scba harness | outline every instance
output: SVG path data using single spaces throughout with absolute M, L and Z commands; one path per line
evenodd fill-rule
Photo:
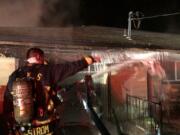
M 31 79 L 24 78 L 22 79 L 17 79 L 17 80 L 13 82 L 12 88 L 12 92 L 11 93 L 13 97 L 13 102 L 14 116 L 15 122 L 13 125 L 13 132 L 17 135 L 52 135 L 55 129 L 55 123 L 59 120 L 59 116 L 53 111 L 52 110 L 55 110 L 54 106 L 50 104 L 54 104 L 52 98 L 51 100 L 51 95 L 49 95 L 42 93 L 40 96 L 45 96 L 41 98 L 45 100 L 39 100 L 39 92 L 36 88 L 36 84 L 37 85 L 35 81 Z M 48 113 L 48 107 L 51 106 L 51 112 L 52 113 Z M 47 106 L 47 110 L 43 107 L 41 105 Z M 40 92 L 41 92 L 45 92 L 41 90 Z M 48 101 L 47 103 L 45 102 Z M 42 103 L 37 103 L 40 102 Z

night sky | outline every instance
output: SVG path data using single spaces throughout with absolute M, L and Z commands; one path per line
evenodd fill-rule
M 93 25 L 110 27 L 127 28 L 127 23 L 128 15 L 129 11 L 140 11 L 145 17 L 150 16 L 180 12 L 180 0 L 31 0 L 27 1 L 23 0 L 0 0 L 0 26 L 20 26 L 27 27 L 25 26 L 36 27 L 51 27 L 78 26 L 87 25 L 85 26 Z M 174 16 L 162 17 L 151 19 L 142 20 L 139 30 L 144 30 L 162 32 L 180 33 L 180 15 L 176 15 Z
M 127 23 L 128 15 L 129 11 L 138 11 L 142 12 L 144 16 L 151 16 L 179 12 L 180 10 L 180 1 L 176 0 L 110 0 L 76 0 L 76 3 L 73 3 L 74 0 L 66 0 L 66 2 L 62 2 L 62 0 L 56 3 L 55 5 L 54 12 L 51 13 L 51 11 L 52 7 L 48 8 L 47 7 L 45 11 L 50 13 L 48 17 L 41 22 L 45 26 L 58 26 L 58 21 L 57 21 L 58 14 L 62 14 L 64 12 L 70 13 L 64 21 L 65 26 L 70 24 L 75 25 L 96 25 L 110 27 L 118 27 L 122 28 L 127 27 Z M 143 30 L 155 31 L 164 32 L 180 33 L 180 15 L 175 15 L 177 16 L 160 17 L 158 18 L 142 20 L 141 22 L 140 29 Z M 50 6 L 54 2 L 49 2 Z M 78 12 L 73 12 L 77 10 L 78 8 Z M 47 2 L 45 2 L 45 5 L 47 5 Z M 53 22 L 54 18 L 56 21 Z M 72 8 L 72 14 L 70 10 L 71 10 Z M 74 10 L 73 6 L 75 7 Z M 43 14 L 46 15 L 48 14 Z
M 180 5 L 180 1 L 161 0 L 116 0 L 101 2 L 104 0 L 98 0 L 97 4 L 93 10 L 93 4 L 96 2 L 89 2 L 91 6 L 88 6 L 88 8 L 85 7 L 84 11 L 85 10 L 83 18 L 87 24 L 91 23 L 93 24 L 116 27 L 127 27 L 127 23 L 128 13 L 130 11 L 138 11 L 142 12 L 145 16 L 150 16 L 169 13 L 179 12 Z M 174 33 L 178 27 L 179 30 L 180 22 L 180 15 L 178 16 L 179 15 L 175 16 L 163 17 L 152 19 L 143 20 L 140 28 L 146 30 L 156 30 L 164 32 L 167 31 L 174 31 Z M 117 1 L 121 1 L 121 3 L 119 2 Z

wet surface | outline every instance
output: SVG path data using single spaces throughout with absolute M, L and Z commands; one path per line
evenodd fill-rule
M 77 93 L 78 90 L 69 90 L 69 91 L 64 93 L 63 95 L 64 101 L 57 109 L 61 116 L 59 126 L 61 129 L 62 134 L 69 135 L 98 135 L 100 134 L 99 131 L 94 124 L 94 123 L 92 120 L 89 112 L 85 110 L 83 105 L 80 99 L 78 98 Z

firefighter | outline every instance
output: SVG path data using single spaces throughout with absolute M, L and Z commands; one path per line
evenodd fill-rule
M 25 66 L 20 67 L 10 75 L 4 97 L 4 103 L 3 107 L 5 117 L 9 127 L 12 128 L 12 126 L 15 121 L 13 111 L 14 111 L 13 104 L 13 99 L 12 92 L 13 82 L 20 79 L 28 78 L 28 79 L 33 81 L 34 94 L 35 100 L 35 107 L 36 107 L 34 115 L 34 120 L 35 124 L 38 124 L 43 119 L 47 119 L 45 118 L 50 117 L 54 110 L 53 94 L 54 96 L 56 92 L 55 90 L 58 82 L 63 80 L 68 77 L 87 67 L 94 62 L 99 61 L 99 58 L 94 58 L 90 56 L 86 56 L 79 60 L 72 62 L 61 64 L 47 64 L 45 61 L 44 57 L 44 53 L 41 49 L 37 48 L 31 48 L 27 51 L 26 62 Z

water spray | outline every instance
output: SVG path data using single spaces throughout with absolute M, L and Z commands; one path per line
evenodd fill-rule
M 95 63 L 91 66 L 93 66 L 93 71 L 91 71 L 91 67 L 89 65 L 88 69 L 88 73 L 91 74 L 92 74 L 92 78 L 96 78 L 104 74 L 114 71 L 118 71 L 124 68 L 131 67 L 138 64 L 146 67 L 148 71 L 149 72 L 153 75 L 157 75 L 161 78 L 165 78 L 165 72 L 161 65 L 159 61 L 164 57 L 169 56 L 168 52 L 161 52 L 143 51 L 140 52 L 136 50 L 127 50 L 129 51 L 123 50 L 116 51 L 110 50 L 109 50 L 105 52 L 96 51 L 92 52 L 91 56 L 98 56 L 101 58 L 101 62 L 99 63 Z M 81 80 L 82 83 L 85 80 Z

